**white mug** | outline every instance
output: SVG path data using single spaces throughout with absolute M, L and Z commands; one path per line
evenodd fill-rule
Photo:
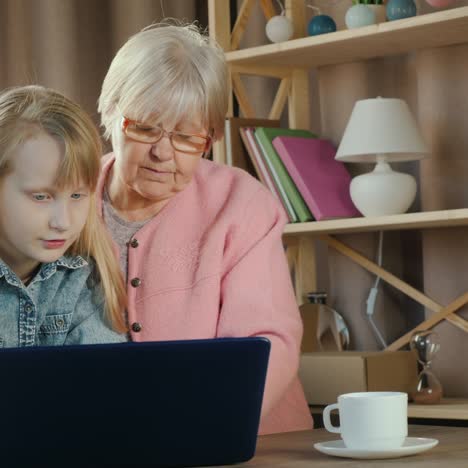
M 346 447 L 351 449 L 366 450 L 383 450 L 394 449 L 402 446 L 408 433 L 407 412 L 408 394 L 399 392 L 359 392 L 340 395 L 337 403 L 327 406 L 323 413 L 323 420 L 325 427 L 329 432 L 340 433 Z M 340 427 L 332 426 L 330 419 L 330 413 L 334 409 L 339 409 Z

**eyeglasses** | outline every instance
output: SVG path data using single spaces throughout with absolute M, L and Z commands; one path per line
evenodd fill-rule
M 190 154 L 195 154 L 206 153 L 210 149 L 212 141 L 211 136 L 205 136 L 197 134 L 188 134 L 175 131 L 169 132 L 165 130 L 160 126 L 150 126 L 128 118 L 123 115 L 122 129 L 126 136 L 133 140 L 143 143 L 154 144 L 161 140 L 164 135 L 167 135 L 173 148 L 178 151 Z

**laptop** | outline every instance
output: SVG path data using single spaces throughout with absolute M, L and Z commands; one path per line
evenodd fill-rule
M 179 467 L 233 464 L 250 460 L 255 452 L 263 393 L 271 342 L 264 338 L 222 338 L 218 339 L 95 345 L 4 349 L 0 351 L 0 450 L 3 466 L 49 466 L 54 464 L 62 466 L 138 466 Z

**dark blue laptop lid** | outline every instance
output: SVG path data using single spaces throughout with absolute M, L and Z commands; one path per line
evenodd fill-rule
M 29 464 L 34 465 L 59 464 L 63 466 L 140 465 L 176 467 L 231 464 L 248 460 L 254 455 L 270 347 L 270 342 L 264 338 L 224 338 L 218 339 L 59 347 L 17 348 L 0 350 L 0 411 L 2 422 L 0 433 L 0 447 L 4 464 L 8 459 L 8 466 Z

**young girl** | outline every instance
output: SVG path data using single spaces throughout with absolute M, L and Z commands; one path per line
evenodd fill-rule
M 0 347 L 97 343 L 126 341 L 126 326 L 124 316 L 127 296 L 117 261 L 105 229 L 98 216 L 95 205 L 95 191 L 100 168 L 101 149 L 99 136 L 93 122 L 80 107 L 56 91 L 36 86 L 13 88 L 0 93 Z

